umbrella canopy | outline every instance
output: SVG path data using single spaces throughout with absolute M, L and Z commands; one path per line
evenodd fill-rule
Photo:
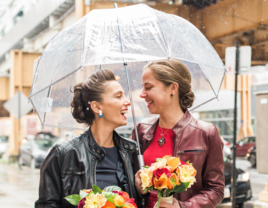
M 93 10 L 73 25 L 63 30 L 54 37 L 49 43 L 40 57 L 36 66 L 31 93 L 29 98 L 35 109 L 43 125 L 71 128 L 84 129 L 85 127 L 76 123 L 70 112 L 70 104 L 73 95 L 70 92 L 70 87 L 84 80 L 97 70 L 106 69 L 111 69 L 115 74 L 118 80 L 123 87 L 126 93 L 130 95 L 133 90 L 133 101 L 132 105 L 136 113 L 137 120 L 150 116 L 145 102 L 141 101 L 138 97 L 142 87 L 142 82 L 141 77 L 144 65 L 150 61 L 174 58 L 181 60 L 188 68 L 192 76 L 192 88 L 194 92 L 204 92 L 210 96 L 197 96 L 192 109 L 195 108 L 217 97 L 225 72 L 225 68 L 220 58 L 212 46 L 199 30 L 188 21 L 180 17 L 155 10 L 144 4 L 140 4 L 123 8 L 111 9 Z M 129 125 L 133 125 L 132 120 L 132 114 L 129 112 L 128 117 Z M 131 91 L 128 91 L 129 84 Z

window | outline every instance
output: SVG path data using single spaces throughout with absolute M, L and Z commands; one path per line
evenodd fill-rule
M 16 24 L 20 19 L 21 21 L 21 19 L 24 13 L 22 8 L 13 19 L 14 24 Z

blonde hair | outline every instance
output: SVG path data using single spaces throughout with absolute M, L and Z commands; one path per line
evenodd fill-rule
M 144 69 L 148 68 L 152 71 L 155 78 L 160 81 L 166 86 L 170 86 L 174 82 L 178 83 L 179 87 L 178 92 L 179 101 L 181 109 L 184 110 L 191 107 L 193 104 L 195 97 L 193 91 L 192 93 L 191 84 L 191 75 L 187 67 L 180 61 L 176 59 L 172 58 L 171 60 L 165 60 L 153 61 L 145 65 Z

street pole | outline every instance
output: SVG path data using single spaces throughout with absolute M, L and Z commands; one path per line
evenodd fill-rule
M 19 90 L 18 95 L 18 145 L 20 145 L 21 139 L 21 93 Z M 19 160 L 19 156 L 20 156 L 19 154 L 17 159 L 18 163 L 18 167 L 20 171 L 21 170 L 21 166 Z
M 232 181 L 231 179 L 232 185 L 232 204 L 232 208 L 235 208 L 236 206 L 236 179 L 237 175 L 236 170 L 236 142 L 237 130 L 236 132 L 237 126 L 237 79 L 239 71 L 239 43 L 240 42 L 236 41 L 236 55 L 235 74 L 235 83 L 234 102 L 234 112 L 233 135 L 233 155 L 232 174 Z

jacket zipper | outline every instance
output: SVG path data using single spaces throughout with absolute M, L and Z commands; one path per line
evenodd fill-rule
M 126 154 L 126 159 L 122 161 L 124 161 L 124 169 L 128 176 L 128 181 L 130 189 L 130 191 L 133 198 L 134 196 L 132 188 L 134 187 L 131 186 L 130 179 L 129 171 L 127 171 L 126 167 L 127 169 L 125 161 L 127 161 L 128 157 L 128 154 Z M 121 157 L 121 159 L 123 159 L 122 154 L 119 150 Z
M 181 151 L 177 151 L 177 154 L 181 154 L 189 152 L 205 152 L 205 150 L 183 150 Z
M 130 179 L 129 171 L 124 170 L 127 172 L 128 176 L 129 187 L 131 187 L 130 190 L 132 197 L 134 197 L 133 191 L 131 186 Z M 128 158 L 128 154 L 126 154 L 126 160 L 124 161 L 129 161 L 127 160 Z M 126 165 L 125 164 L 125 166 L 126 166 Z

